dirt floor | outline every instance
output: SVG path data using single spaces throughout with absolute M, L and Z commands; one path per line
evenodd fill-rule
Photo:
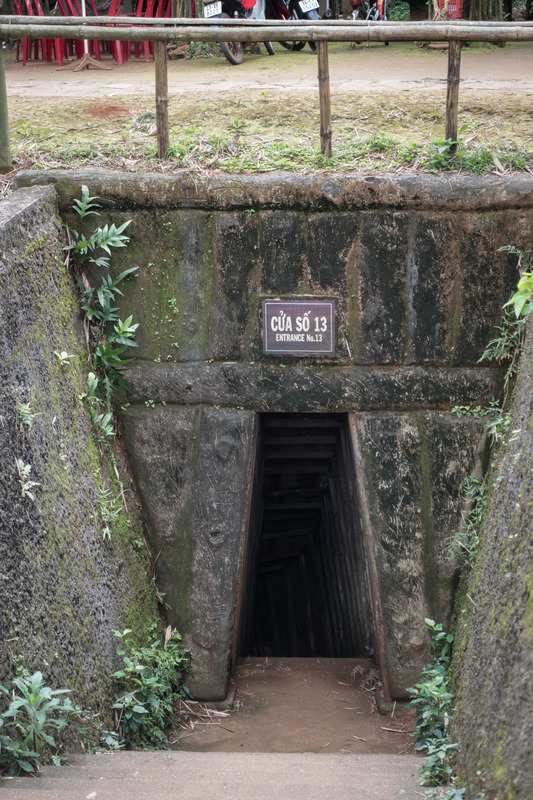
M 249 658 L 239 665 L 235 678 L 235 704 L 232 712 L 213 708 L 204 710 L 199 704 L 184 703 L 181 711 L 187 715 L 190 708 L 194 713 L 185 722 L 175 749 L 205 752 L 320 753 L 369 754 L 408 754 L 414 752 L 413 736 L 414 712 L 405 708 L 405 703 L 396 703 L 384 716 L 378 712 L 376 704 L 376 673 L 370 660 L 348 659 Z

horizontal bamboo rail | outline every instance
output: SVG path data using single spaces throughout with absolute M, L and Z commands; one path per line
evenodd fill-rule
M 125 25 L 129 27 L 148 27 L 185 26 L 211 27 L 232 25 L 250 27 L 276 26 L 280 24 L 279 20 L 202 18 L 131 17 L 113 16 L 70 16 L 66 17 L 58 16 L 29 17 L 28 15 L 0 15 L 1 23 L 48 25 L 57 23 L 66 26 L 83 24 L 106 25 Z M 320 21 L 320 26 L 332 28 L 347 26 L 387 26 L 400 25 L 406 28 L 422 26 L 437 25 L 446 31 L 450 25 L 459 25 L 463 28 L 470 29 L 490 27 L 494 28 L 511 29 L 518 27 L 533 27 L 533 21 L 523 20 L 519 22 L 487 20 L 476 21 L 468 20 L 442 21 L 438 22 L 434 21 L 404 22 L 364 20 L 329 19 Z M 304 26 L 316 25 L 316 21 L 310 20 L 297 20 L 298 24 Z
M 324 155 L 331 155 L 331 119 L 327 42 L 416 41 L 447 41 L 451 43 L 449 52 L 446 112 L 446 137 L 455 139 L 457 134 L 458 100 L 460 76 L 461 42 L 504 42 L 533 41 L 533 22 L 452 21 L 432 22 L 381 22 L 342 20 L 280 22 L 276 20 L 253 20 L 105 17 L 32 17 L 0 15 L 0 38 L 67 39 L 140 42 L 149 40 L 160 44 L 156 48 L 156 109 L 158 156 L 164 158 L 169 146 L 168 113 L 167 49 L 161 44 L 178 40 L 211 42 L 232 41 L 250 42 L 295 40 L 319 42 L 319 89 L 321 124 L 321 150 Z M 7 107 L 5 111 L 5 75 L 3 61 L 0 57 L 0 137 L 0 173 L 11 169 Z
M 287 22 L 255 20 L 166 20 L 165 26 L 158 20 L 133 24 L 127 17 L 87 18 L 91 21 L 80 25 L 79 18 L 33 17 L 21 23 L 21 16 L 13 23 L 13 17 L 0 16 L 0 36 L 4 38 L 54 38 L 77 39 L 139 41 L 173 41 L 177 39 L 195 41 L 236 41 L 249 42 L 298 40 L 303 41 L 443 41 L 450 40 L 500 42 L 533 41 L 533 23 L 500 23 L 494 24 L 463 22 L 373 22 L 340 20 L 333 23 L 308 21 Z
M 63 26 L 86 24 L 103 25 L 111 24 L 132 27 L 167 27 L 192 26 L 205 27 L 228 26 L 261 27 L 276 26 L 280 24 L 279 20 L 265 19 L 189 18 L 102 16 L 67 16 L 52 16 L 0 15 L 1 23 L 46 25 L 50 24 L 59 24 Z M 446 32 L 451 24 L 466 29 L 484 28 L 488 27 L 506 29 L 521 27 L 533 27 L 533 20 L 511 21 L 483 20 L 478 21 L 458 19 L 457 20 L 405 22 L 343 19 L 320 20 L 320 27 L 331 28 L 350 26 L 369 26 L 373 27 L 386 26 L 401 26 L 406 29 L 425 27 L 437 25 Z M 304 27 L 317 24 L 312 20 L 296 20 L 297 24 Z

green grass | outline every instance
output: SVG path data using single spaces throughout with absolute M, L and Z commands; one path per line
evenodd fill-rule
M 163 167 L 220 170 L 232 173 L 238 172 L 251 173 L 275 170 L 304 171 L 326 170 L 345 171 L 384 171 L 413 170 L 436 173 L 452 170 L 475 174 L 506 170 L 525 170 L 533 168 L 533 151 L 515 142 L 501 141 L 490 145 L 486 143 L 477 144 L 459 141 L 456 154 L 452 154 L 449 142 L 439 137 L 426 144 L 416 142 L 405 143 L 386 135 L 377 135 L 360 138 L 348 135 L 335 143 L 332 158 L 326 158 L 321 155 L 319 146 L 304 140 L 295 142 L 275 141 L 261 141 L 260 137 L 226 133 L 203 133 L 189 128 L 183 135 L 174 129 L 171 133 L 169 154 L 163 165 L 157 160 L 155 143 L 104 143 L 98 146 L 83 144 L 69 146 L 59 143 L 51 143 L 45 148 L 33 148 L 31 155 L 31 166 L 35 168 L 50 168 L 99 165 L 111 168 L 127 168 L 131 170 L 157 169 Z

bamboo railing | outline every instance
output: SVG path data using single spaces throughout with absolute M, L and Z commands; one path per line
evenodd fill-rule
M 339 20 L 281 22 L 276 20 L 258 20 L 104 17 L 33 17 L 0 15 L 0 40 L 9 38 L 52 39 L 83 39 L 132 42 L 151 41 L 156 42 L 155 55 L 156 113 L 158 152 L 159 159 L 166 156 L 169 144 L 168 113 L 167 43 L 178 40 L 211 42 L 230 41 L 254 42 L 295 40 L 317 42 L 321 150 L 325 156 L 331 155 L 331 118 L 328 55 L 328 42 L 449 41 L 445 137 L 455 142 L 457 129 L 461 49 L 462 42 L 514 42 L 533 41 L 533 22 L 448 21 L 442 22 L 382 22 Z M 10 171 L 11 163 L 3 54 L 0 48 L 0 172 Z

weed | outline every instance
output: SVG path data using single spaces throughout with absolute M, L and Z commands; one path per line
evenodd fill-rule
M 423 167 L 428 172 L 436 173 L 442 170 L 446 170 L 450 168 L 454 157 L 453 147 L 457 146 L 457 142 L 443 138 L 439 138 L 431 142 L 426 149 Z
M 462 527 L 448 539 L 447 551 L 450 558 L 454 558 L 460 563 L 472 565 L 477 555 L 479 543 L 479 533 L 481 521 L 487 505 L 486 488 L 485 484 L 473 477 L 468 477 L 463 484 L 463 495 L 465 502 L 465 509 L 462 513 Z
M 210 58 L 219 55 L 218 48 L 214 43 L 206 42 L 191 42 L 188 49 L 185 54 L 185 59 L 200 58 Z
M 40 486 L 40 483 L 30 479 L 31 465 L 25 463 L 20 457 L 15 460 L 20 482 L 22 497 L 27 498 L 26 497 L 35 502 L 36 499 L 34 493 L 34 489 Z
M 58 359 L 63 367 L 69 364 L 71 359 L 75 357 L 73 354 L 69 354 L 64 350 L 60 352 L 54 350 L 54 354 Z
M 467 405 L 462 405 L 458 406 L 454 406 L 451 410 L 451 414 L 452 413 L 459 418 L 466 417 L 471 417 L 476 418 L 483 417 L 487 414 L 487 409 L 478 405 L 479 406 L 474 407 Z
M 79 395 L 80 402 L 86 400 L 91 419 L 95 427 L 103 437 L 115 436 L 111 410 L 106 412 L 102 411 L 102 400 L 98 390 L 99 384 L 99 380 L 93 372 L 88 374 L 88 391 Z
M 490 341 L 478 362 L 479 363 L 486 361 L 490 362 L 494 361 L 500 364 L 506 363 L 507 367 L 504 379 L 504 405 L 509 389 L 509 385 L 516 372 L 521 351 L 525 326 L 525 317 L 514 317 L 509 308 L 510 300 L 503 308 L 502 324 L 494 329 L 499 333 L 495 338 Z
M 511 246 L 501 247 L 499 251 L 506 251 L 518 256 L 518 268 L 520 272 L 520 279 L 515 292 L 505 306 L 512 306 L 516 317 L 527 317 L 533 310 L 533 263 L 532 258 L 533 250 L 523 251 Z M 522 262 L 526 263 L 522 267 Z
M 495 398 L 492 398 L 487 407 L 478 406 L 474 407 L 466 405 L 462 406 L 455 406 L 450 410 L 457 418 L 465 417 L 486 418 L 486 429 L 492 445 L 500 444 L 504 442 L 512 421 L 510 414 L 504 412 Z
M 181 638 L 177 632 L 168 627 L 164 645 L 156 636 L 148 647 L 135 648 L 128 637 L 131 631 L 113 632 L 122 642 L 116 653 L 123 658 L 124 667 L 114 673 L 113 677 L 120 692 L 114 706 L 116 718 L 116 729 L 120 736 L 120 741 L 128 745 L 142 745 L 160 748 L 168 747 L 168 731 L 175 722 L 174 702 L 180 696 L 189 696 L 183 680 L 190 672 L 190 654 L 180 644 Z
M 42 672 L 35 672 L 32 676 L 25 670 L 19 670 L 19 675 L 12 680 L 12 692 L 0 685 L 0 697 L 12 698 L 6 710 L 0 713 L 0 774 L 12 776 L 22 772 L 31 773 L 37 770 L 42 760 L 48 757 L 58 766 L 64 759 L 60 756 L 61 744 L 61 734 L 69 726 L 74 727 L 79 733 L 83 732 L 82 710 L 74 706 L 69 698 L 61 700 L 61 696 L 70 693 L 67 689 L 52 689 L 44 684 Z
M 26 427 L 32 429 L 35 419 L 39 416 L 39 412 L 33 412 L 31 408 L 31 402 L 26 403 L 18 402 L 17 405 L 17 415 L 20 422 L 21 426 Z
M 447 679 L 453 636 L 443 630 L 443 626 L 426 617 L 425 622 L 431 634 L 430 644 L 431 661 L 423 667 L 421 680 L 407 691 L 411 698 L 409 705 L 416 710 L 417 721 L 414 731 L 418 750 L 426 750 L 428 756 L 421 770 L 421 776 L 425 784 L 435 786 L 448 782 L 452 775 L 452 769 L 448 762 L 449 756 L 457 750 L 457 745 L 448 742 L 447 731 L 450 720 L 450 713 L 453 696 L 448 690 Z
M 98 492 L 97 499 L 99 515 L 104 525 L 103 536 L 104 539 L 111 539 L 111 528 L 116 524 L 122 512 L 122 508 L 119 496 L 114 495 L 113 492 L 104 485 L 99 472 L 94 475 L 98 485 Z M 93 515 L 95 519 L 97 515 Z

